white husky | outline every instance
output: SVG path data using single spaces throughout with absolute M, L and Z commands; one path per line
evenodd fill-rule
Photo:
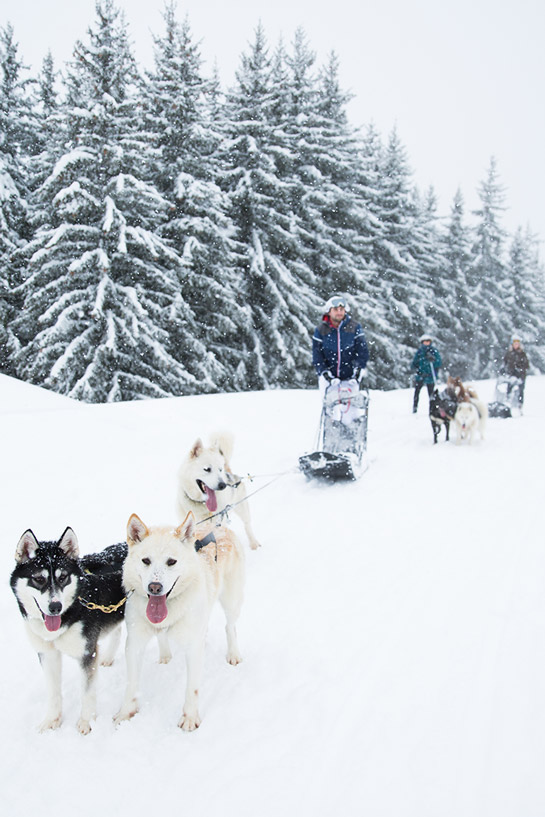
M 488 413 L 486 404 L 475 399 L 470 401 L 464 401 L 458 404 L 454 418 L 457 433 L 456 444 L 459 444 L 466 439 L 471 445 L 476 430 L 478 429 L 480 433 L 481 439 L 484 439 L 484 430 Z
M 223 431 L 212 436 L 209 446 L 204 446 L 201 440 L 197 439 L 179 469 L 176 508 L 179 520 L 183 520 L 188 512 L 192 511 L 198 522 L 232 505 L 243 522 L 251 549 L 258 549 L 261 545 L 253 533 L 245 488 L 241 478 L 232 473 L 229 463 L 233 448 L 233 436 Z
M 169 661 L 168 639 L 172 638 L 185 648 L 187 669 L 185 701 L 178 726 L 187 731 L 195 730 L 201 722 L 198 710 L 198 693 L 203 664 L 205 639 L 211 609 L 215 600 L 219 598 L 227 619 L 227 661 L 234 666 L 242 660 L 238 648 L 235 625 L 242 605 L 244 578 L 244 556 L 235 534 L 227 528 L 220 526 L 199 531 L 200 540 L 196 539 L 194 515 L 190 512 L 178 528 L 164 526 L 148 528 L 135 513 L 130 517 L 127 530 L 128 553 L 123 569 L 123 583 L 128 596 L 126 604 L 127 640 L 126 644 L 127 686 L 121 708 L 115 719 L 116 724 L 132 717 L 138 710 L 137 695 L 141 666 L 146 645 L 153 635 L 158 635 L 162 662 Z

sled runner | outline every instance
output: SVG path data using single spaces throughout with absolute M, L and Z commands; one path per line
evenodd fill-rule
M 355 481 L 365 470 L 364 456 L 367 446 L 367 436 L 369 393 L 367 388 L 360 389 L 360 384 L 355 380 L 333 382 L 327 389 L 324 394 L 318 439 L 318 451 L 299 457 L 299 467 L 307 478 L 319 478 L 332 481 L 347 479 Z

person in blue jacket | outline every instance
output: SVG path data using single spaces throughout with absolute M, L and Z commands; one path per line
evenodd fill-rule
M 336 295 L 329 298 L 324 309 L 325 313 L 320 324 L 316 327 L 313 337 L 313 364 L 322 385 L 335 379 L 346 380 L 354 378 L 360 381 L 364 373 L 369 357 L 368 347 L 361 325 L 354 320 L 347 312 L 347 303 L 345 297 Z
M 429 334 L 425 334 L 420 337 L 420 346 L 415 355 L 412 362 L 412 369 L 415 370 L 415 389 L 413 403 L 413 413 L 417 413 L 420 392 L 423 386 L 426 386 L 430 398 L 436 386 L 437 376 L 439 370 L 442 364 L 440 353 L 432 344 L 432 338 Z

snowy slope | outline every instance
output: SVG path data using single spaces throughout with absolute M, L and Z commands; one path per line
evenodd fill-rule
M 306 481 L 295 469 L 298 455 L 313 447 L 318 415 L 318 392 L 274 392 L 193 397 L 88 407 L 0 376 L 0 411 L 3 430 L 2 495 L 4 526 L 1 568 L 6 579 L 0 601 L 3 666 L 0 694 L 3 759 L 0 769 L 1 792 L 10 817 L 116 814 L 191 814 L 209 817 L 298 815 L 357 817 L 531 817 L 545 815 L 545 781 L 541 772 L 545 748 L 545 550 L 542 545 L 545 378 L 528 379 L 525 417 L 490 421 L 486 440 L 471 447 L 442 443 L 434 447 L 423 398 L 419 415 L 410 414 L 410 392 L 372 393 L 369 435 L 370 468 L 358 483 L 322 487 Z M 75 730 L 80 694 L 75 662 L 64 660 L 65 722 L 59 731 L 38 736 L 35 728 L 44 712 L 44 684 L 38 662 L 28 643 L 7 581 L 18 536 L 30 526 L 39 538 L 56 538 L 69 523 L 77 533 L 84 553 L 124 539 L 127 519 L 135 511 L 149 524 L 174 521 L 175 474 L 182 455 L 194 439 L 222 427 L 236 432 L 235 469 L 257 475 L 249 490 L 265 487 L 251 499 L 254 527 L 263 549 L 247 553 L 247 594 L 238 630 L 244 662 L 236 669 L 225 663 L 223 621 L 218 609 L 211 622 L 201 700 L 202 727 L 189 735 L 176 728 L 184 690 L 183 655 L 159 666 L 152 644 L 141 682 L 141 713 L 116 730 L 111 720 L 121 701 L 125 672 L 122 653 L 112 668 L 100 670 L 97 722 L 90 737 L 80 737 Z M 482 398 L 492 400 L 493 383 L 477 384 Z

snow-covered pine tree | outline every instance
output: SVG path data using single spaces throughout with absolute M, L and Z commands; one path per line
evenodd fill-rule
M 145 97 L 147 128 L 153 136 L 155 180 L 162 193 L 172 203 L 167 220 L 158 231 L 181 256 L 186 274 L 181 283 L 181 293 L 198 317 L 193 326 L 194 336 L 202 345 L 210 376 L 220 391 L 247 388 L 246 370 L 253 368 L 247 342 L 252 330 L 247 312 L 239 305 L 240 279 L 234 263 L 234 243 L 230 237 L 233 229 L 227 215 L 229 200 L 214 180 L 218 174 L 216 152 L 222 136 L 215 118 L 217 111 L 217 84 L 212 85 L 202 77 L 199 48 L 193 43 L 188 19 L 181 26 L 176 20 L 174 3 L 164 9 L 165 31 L 162 37 L 155 37 L 155 68 L 148 75 Z M 179 350 L 180 360 L 184 362 L 184 343 L 173 327 L 173 338 Z
M 416 274 L 414 284 L 416 298 L 411 302 L 415 326 L 415 339 L 423 331 L 430 332 L 440 348 L 445 369 L 450 369 L 451 363 L 449 337 L 452 320 L 449 303 L 449 286 L 446 276 L 447 263 L 443 253 L 443 243 L 438 224 L 436 195 L 433 188 L 429 188 L 423 198 L 415 187 L 412 199 L 413 203 L 414 219 L 409 251 L 416 264 Z
M 500 223 L 501 214 L 504 210 L 505 192 L 500 182 L 496 162 L 492 156 L 485 180 L 479 185 L 478 192 L 482 206 L 474 212 L 478 219 L 468 275 L 469 290 L 474 304 L 475 314 L 470 357 L 473 377 L 495 376 L 500 368 L 505 340 L 511 330 L 509 309 L 505 305 L 509 304 L 511 284 L 503 257 L 506 234 Z
M 24 77 L 25 67 L 18 53 L 18 45 L 14 38 L 13 27 L 9 24 L 0 30 L 0 205 L 0 257 L 3 261 L 3 268 L 10 253 L 28 239 L 27 203 L 28 187 L 26 167 L 27 158 L 33 150 L 32 136 L 34 123 L 29 86 L 32 80 Z
M 362 284 L 362 273 L 372 265 L 372 245 L 374 231 L 370 220 L 367 181 L 362 175 L 361 136 L 349 123 L 346 109 L 351 95 L 341 89 L 339 77 L 339 62 L 335 53 L 331 53 L 327 62 L 319 71 L 316 98 L 316 117 L 309 119 L 312 135 L 316 137 L 314 162 L 324 181 L 321 215 L 328 232 L 343 254 L 335 268 L 327 271 L 324 278 L 328 292 L 336 290 L 358 292 Z
M 520 334 L 529 357 L 533 371 L 545 372 L 545 271 L 539 259 L 537 238 L 528 228 L 524 231 L 519 227 L 513 236 L 509 251 L 508 271 L 512 281 L 513 302 L 510 310 L 511 332 Z M 510 338 L 506 338 L 504 344 L 506 349 Z
M 222 153 L 223 165 L 222 187 L 230 197 L 230 215 L 236 227 L 235 237 L 239 245 L 239 267 L 242 277 L 240 304 L 250 315 L 254 331 L 254 351 L 258 364 L 249 376 L 251 388 L 303 386 L 314 382 L 310 358 L 310 333 L 316 317 L 317 302 L 308 284 L 309 270 L 300 257 L 294 230 L 293 180 L 290 174 L 293 147 L 279 118 L 279 97 L 272 83 L 272 65 L 263 29 L 259 25 L 248 54 L 243 54 L 235 85 L 227 95 L 226 138 Z M 277 55 L 275 71 L 280 71 Z
M 356 312 L 363 325 L 367 338 L 370 351 L 370 363 L 368 369 L 368 381 L 371 386 L 377 388 L 388 388 L 392 387 L 391 360 L 396 355 L 393 349 L 387 354 L 385 340 L 391 328 L 389 325 L 390 317 L 387 313 L 380 268 L 376 262 L 376 248 L 380 243 L 385 228 L 380 218 L 380 206 L 382 183 L 383 149 L 381 137 L 373 123 L 369 123 L 360 139 L 357 154 L 357 181 L 355 190 L 359 205 L 360 216 L 362 223 L 361 231 L 365 239 L 365 245 L 361 259 L 362 269 L 356 297 Z
M 26 307 L 14 324 L 22 345 L 17 361 L 20 377 L 90 403 L 163 396 L 214 388 L 202 364 L 202 349 L 194 342 L 191 324 L 195 317 L 179 293 L 180 259 L 154 232 L 161 218 L 166 218 L 167 202 L 148 181 L 147 144 L 139 109 L 139 83 L 122 15 L 111 0 L 96 3 L 97 21 L 88 32 L 88 43 L 77 43 L 68 73 L 67 128 L 70 144 L 38 191 L 43 210 L 51 213 L 50 223 L 42 225 L 27 249 L 27 276 L 21 287 Z M 180 325 L 190 363 L 186 368 L 176 361 L 169 348 L 172 324 Z
M 43 61 L 34 92 L 34 107 L 36 123 L 36 148 L 29 167 L 29 179 L 32 192 L 37 190 L 48 176 L 52 167 L 64 152 L 67 135 L 65 113 L 58 89 L 59 73 L 56 69 L 52 55 L 49 51 Z M 32 213 L 33 231 L 36 227 L 36 213 Z
M 462 193 L 458 188 L 453 199 L 448 223 L 443 239 L 443 254 L 445 258 L 446 266 L 441 288 L 446 309 L 450 317 L 449 326 L 442 336 L 449 371 L 453 375 L 466 379 L 472 377 L 471 354 L 476 315 L 467 279 L 471 255 L 471 233 L 464 221 L 464 201 Z
M 382 370 L 387 373 L 389 383 L 391 387 L 406 385 L 410 377 L 410 365 L 419 336 L 427 328 L 421 324 L 423 317 L 419 313 L 422 299 L 428 300 L 428 293 L 422 289 L 418 267 L 413 255 L 414 250 L 413 233 L 415 226 L 415 214 L 411 176 L 406 151 L 394 127 L 383 151 L 379 194 L 374 201 L 375 214 L 381 224 L 374 245 L 374 264 L 380 272 L 382 296 L 386 319 L 382 338 L 383 348 L 381 358 Z
M 343 224 L 347 233 L 352 227 L 354 198 L 348 187 L 353 180 L 353 158 L 347 166 L 347 156 L 344 150 L 350 137 L 353 157 L 355 144 L 348 132 L 345 109 L 348 98 L 339 88 L 335 55 L 320 75 L 315 68 L 315 55 L 308 45 L 306 34 L 301 27 L 295 33 L 292 49 L 287 58 L 289 91 L 291 96 L 289 115 L 285 127 L 290 139 L 295 158 L 294 173 L 296 178 L 294 208 L 297 219 L 294 225 L 305 262 L 314 274 L 321 303 L 334 291 L 355 293 L 357 289 L 357 274 L 352 259 L 352 252 L 342 244 Z
M 9 24 L 0 30 L 0 370 L 13 373 L 12 358 L 18 346 L 11 332 L 11 322 L 20 306 L 13 291 L 18 275 L 14 254 L 23 246 L 30 236 L 30 228 L 28 218 L 28 202 L 29 186 L 27 168 L 28 159 L 34 148 L 32 138 L 35 131 L 31 100 L 31 80 L 25 77 L 26 68 L 18 52 L 18 45 L 14 38 L 14 28 Z

